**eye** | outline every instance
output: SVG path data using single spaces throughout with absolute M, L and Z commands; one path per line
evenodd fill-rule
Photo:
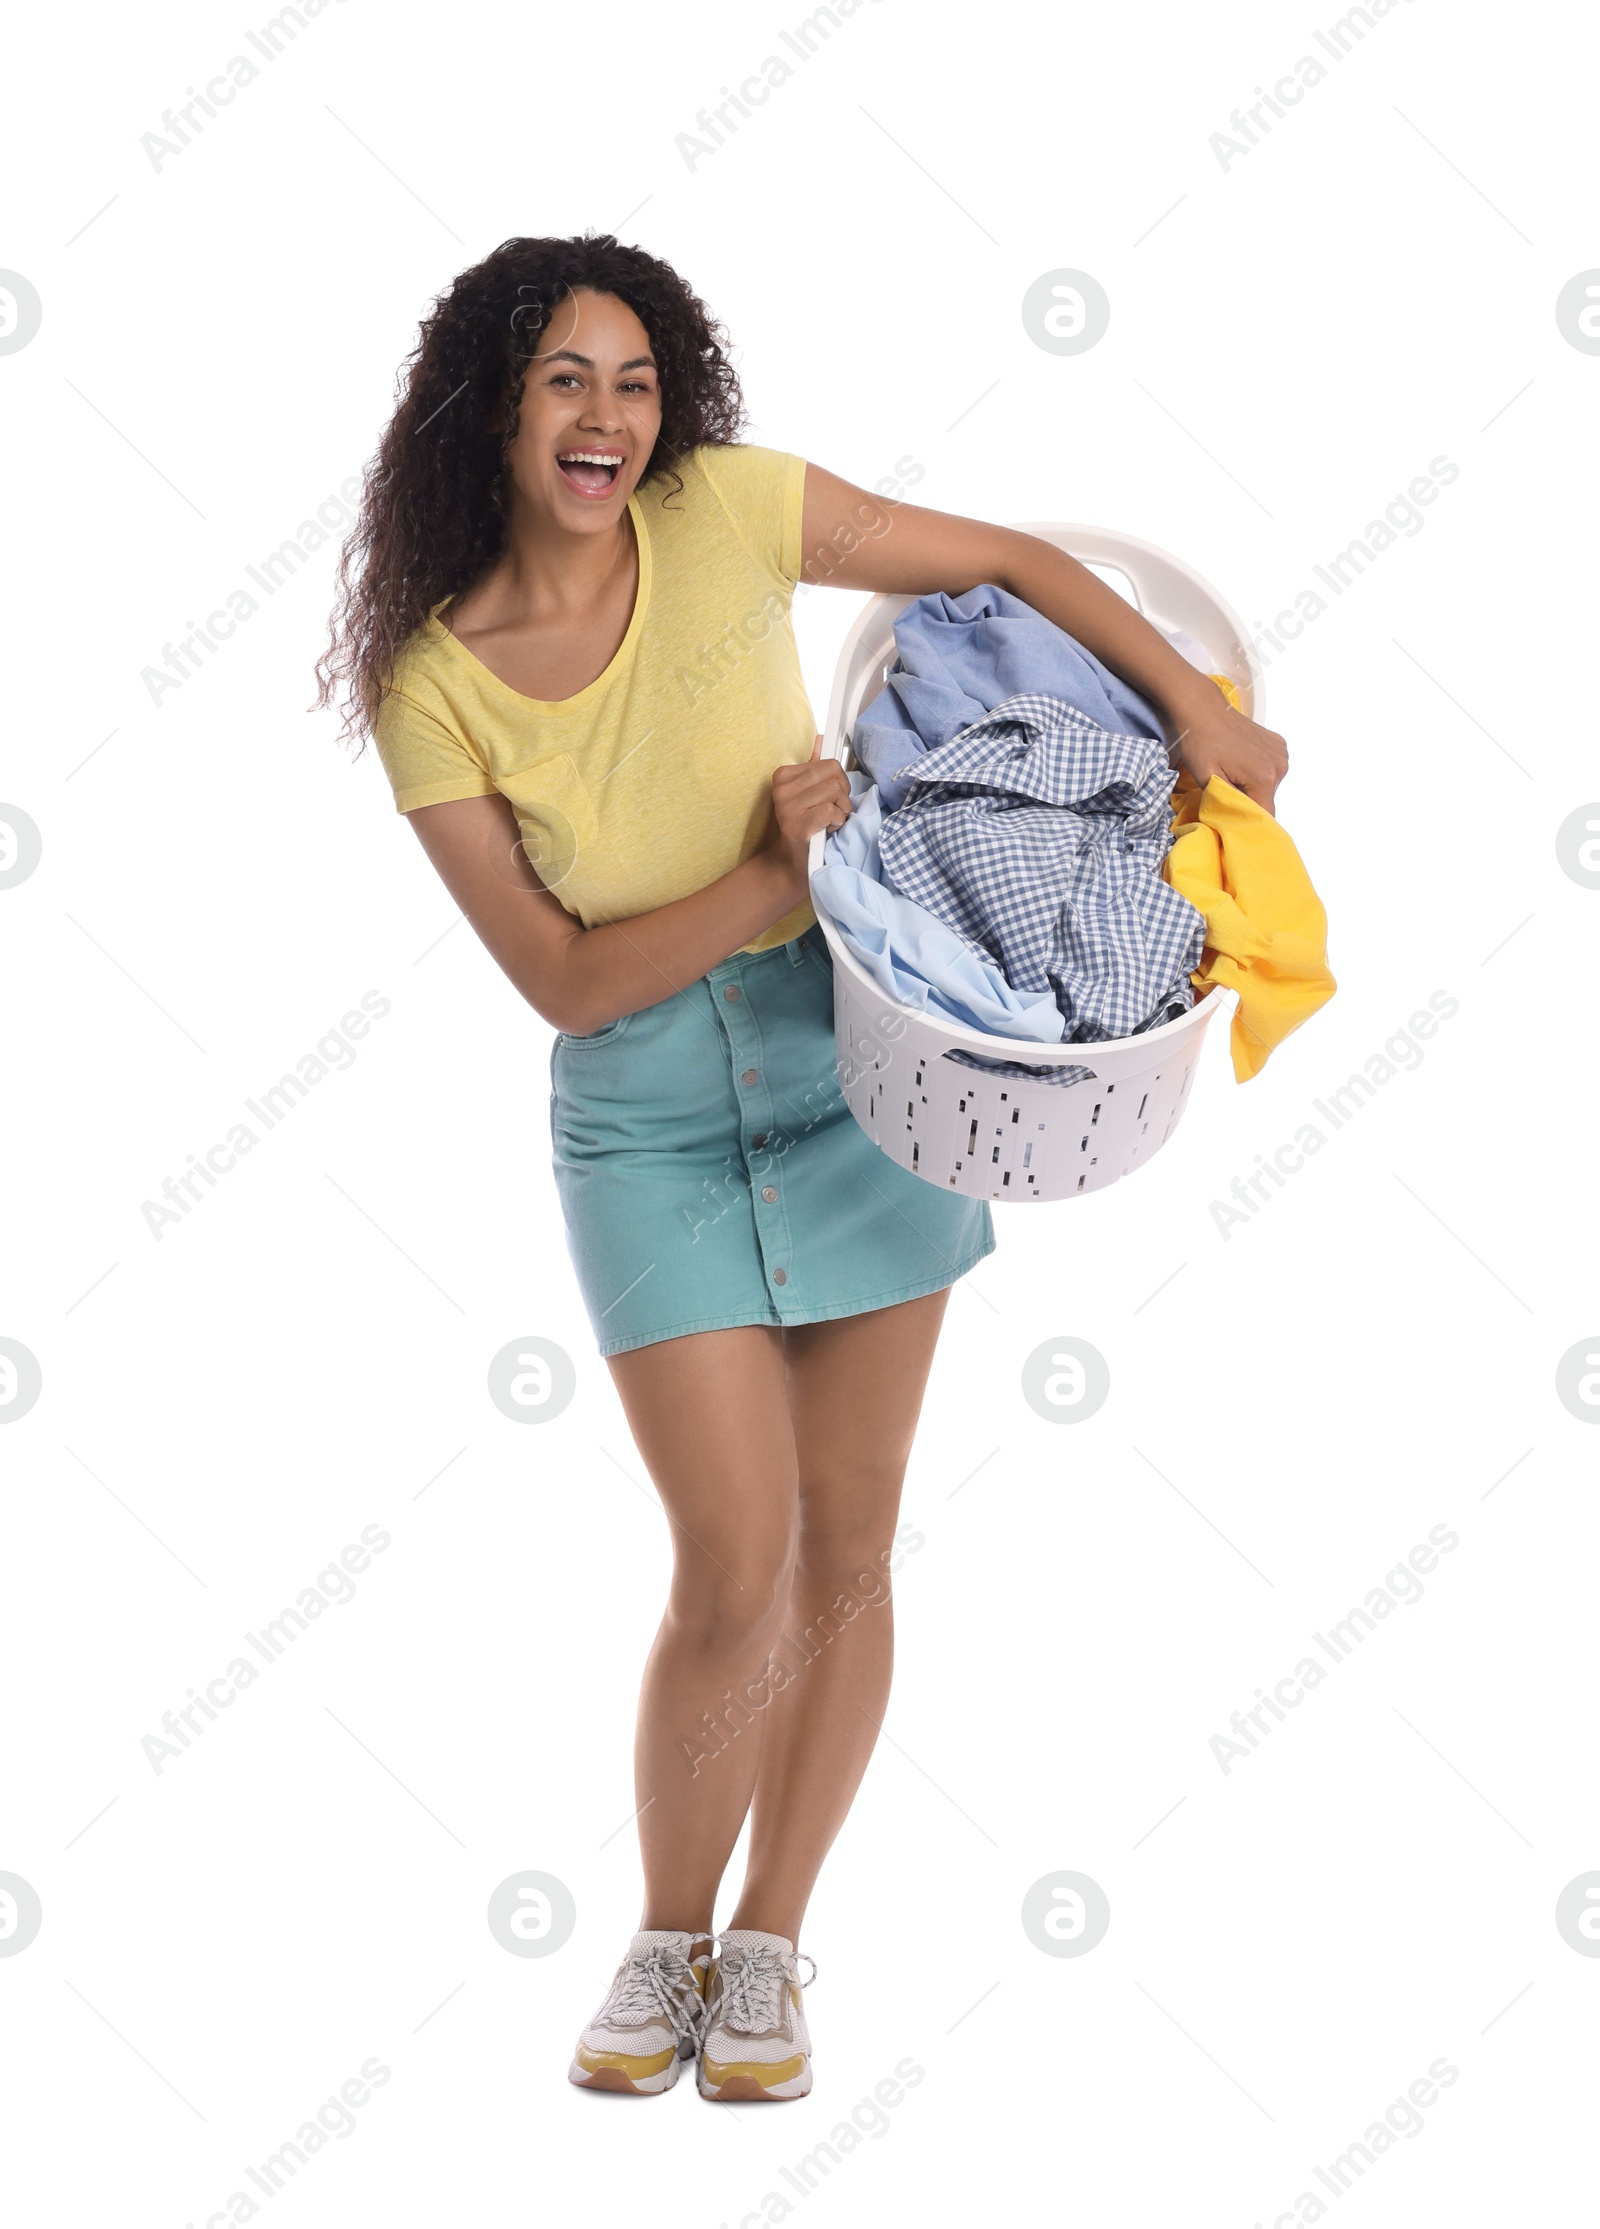
M 560 385 L 565 382 L 569 382 L 574 385 L 579 384 L 577 375 L 567 372 L 559 372 L 551 377 L 551 385 Z

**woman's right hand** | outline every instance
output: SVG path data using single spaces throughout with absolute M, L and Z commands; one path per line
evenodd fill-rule
M 808 886 L 808 852 L 811 835 L 841 827 L 852 809 L 848 780 L 840 761 L 821 757 L 822 737 L 817 735 L 809 761 L 777 766 L 772 777 L 772 819 L 762 848 L 779 858 L 793 879 L 797 900 L 805 896 Z

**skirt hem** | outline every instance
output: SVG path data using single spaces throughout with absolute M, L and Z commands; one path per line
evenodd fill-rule
M 620 1338 L 599 1342 L 602 1359 L 674 1338 L 723 1329 L 755 1326 L 782 1329 L 835 1320 L 907 1302 L 950 1287 L 996 1250 L 996 1240 L 991 1230 L 986 1242 L 960 1263 L 929 1279 L 909 1284 L 889 1292 L 862 1297 L 827 1306 L 780 1315 L 776 1309 L 737 1311 L 723 1316 L 698 1318 Z

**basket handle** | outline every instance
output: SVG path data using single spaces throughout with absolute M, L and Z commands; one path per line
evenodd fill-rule
M 1127 578 L 1141 613 L 1185 629 L 1206 645 L 1240 693 L 1242 711 L 1250 718 L 1261 719 L 1264 699 L 1263 672 L 1251 638 L 1238 614 L 1201 575 L 1171 553 L 1132 535 L 1084 525 L 1029 521 L 1012 523 L 1012 529 L 1042 539 L 1089 564 L 1103 564 Z M 825 731 L 825 753 L 849 763 L 850 739 L 862 701 L 881 678 L 872 666 L 894 662 L 892 624 L 915 597 L 884 594 L 873 597 L 857 616 L 840 651 Z M 812 868 L 821 863 L 821 844 L 813 843 Z
M 1082 1068 L 1081 1082 L 1098 1081 L 1098 1072 L 1075 1060 L 1042 1059 L 1037 1062 L 1019 1058 L 1015 1052 L 1008 1052 L 1004 1057 L 1006 1067 L 1042 1071 L 1047 1068 L 1060 1067 Z M 948 1049 L 939 1056 L 946 1060 L 954 1060 L 954 1050 Z M 964 1067 L 977 1065 L 966 1061 L 956 1061 L 955 1064 Z M 986 1070 L 979 1067 L 976 1072 L 994 1074 L 993 1068 Z M 1065 1048 L 1058 1045 L 1051 1050 L 1058 1051 Z

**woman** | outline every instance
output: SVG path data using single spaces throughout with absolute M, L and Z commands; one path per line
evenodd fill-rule
M 885 1707 L 892 1661 L 887 1575 L 902 1479 L 950 1285 L 993 1248 L 989 1210 L 907 1175 L 869 1144 L 847 1111 L 834 1074 L 830 961 L 807 896 L 807 839 L 847 816 L 849 787 L 837 763 L 820 761 L 788 615 L 796 581 L 915 594 L 997 583 L 1066 629 L 1159 706 L 1197 779 L 1219 772 L 1266 805 L 1287 763 L 1281 740 L 1241 717 L 1123 600 L 1072 559 L 1028 535 L 879 499 L 797 457 L 738 444 L 743 407 L 720 327 L 669 266 L 610 237 L 510 240 L 448 288 L 423 326 L 347 552 L 321 702 L 343 689 L 352 726 L 373 733 L 400 809 L 492 958 L 557 1034 L 552 1055 L 554 1169 L 578 1281 L 634 1436 L 674 1530 L 671 1596 L 644 1673 L 634 1759 L 645 1895 L 640 1927 L 569 2069 L 575 2083 L 640 2094 L 665 2090 L 692 2056 L 705 2097 L 793 2098 L 812 2086 L 796 1948 L 809 1893 L 859 1784 Z M 746 1813 L 752 1824 L 746 1878 L 713 1962 L 713 1899 Z M 1013 456 L 1038 429 L 1008 427 Z

